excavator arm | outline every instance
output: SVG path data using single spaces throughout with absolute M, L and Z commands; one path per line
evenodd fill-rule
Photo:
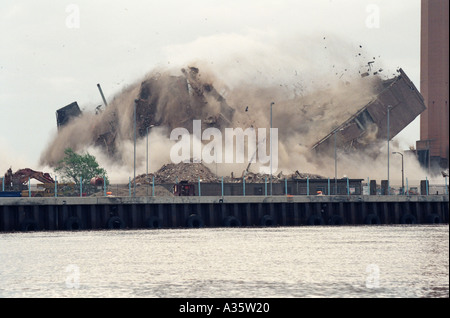
M 10 167 L 5 175 L 5 184 L 7 188 L 11 188 L 16 191 L 17 189 L 22 190 L 23 186 L 27 183 L 29 179 L 35 179 L 43 183 L 55 183 L 52 177 L 47 173 L 39 172 L 40 171 L 35 171 L 29 168 L 21 169 L 12 174 L 12 171 Z
M 50 176 L 48 173 L 39 172 L 28 168 L 24 168 L 26 169 L 21 169 L 16 172 L 13 176 L 13 180 L 15 176 L 19 182 L 23 184 L 27 182 L 29 178 L 35 179 L 43 183 L 54 183 L 54 181 Z

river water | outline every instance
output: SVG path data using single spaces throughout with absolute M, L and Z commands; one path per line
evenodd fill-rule
M 449 225 L 441 225 L 373 226 L 321 226 L 254 228 L 223 228 L 50 232 L 0 233 L 0 298 L 86 298 L 276 298 L 394 298 L 449 298 Z

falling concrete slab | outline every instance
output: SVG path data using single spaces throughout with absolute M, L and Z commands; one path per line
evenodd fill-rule
M 63 126 L 67 124 L 70 120 L 81 115 L 81 111 L 77 103 L 78 102 L 74 102 L 62 108 L 61 108 L 56 111 L 57 124 L 57 128 L 59 129 Z
M 377 140 L 386 140 L 388 132 L 388 106 L 389 108 L 389 139 L 392 139 L 426 109 L 423 97 L 402 69 L 398 69 L 399 75 L 394 78 L 383 81 L 376 98 L 364 106 L 357 112 L 340 125 L 334 129 L 312 146 L 312 149 L 318 152 L 330 153 L 334 148 L 334 144 L 336 140 L 336 146 L 347 150 L 356 149 L 364 149 L 369 144 Z

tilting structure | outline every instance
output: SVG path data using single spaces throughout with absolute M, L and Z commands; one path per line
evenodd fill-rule
M 371 142 L 378 140 L 383 140 L 392 139 L 426 109 L 423 97 L 402 69 L 398 69 L 399 74 L 397 77 L 383 81 L 376 98 L 366 105 L 362 105 L 362 108 L 347 120 L 312 146 L 313 149 L 319 152 L 329 152 L 333 149 L 336 141 L 336 146 L 347 150 L 356 149 L 364 149 Z
M 80 116 L 82 112 L 81 111 L 77 103 L 78 102 L 73 102 L 73 103 L 61 108 L 56 111 L 57 125 L 58 130 L 63 126 L 67 125 L 71 119 Z

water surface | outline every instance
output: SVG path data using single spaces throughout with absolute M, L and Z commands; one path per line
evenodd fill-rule
M 342 297 L 377 298 L 396 297 L 419 298 L 449 297 L 449 224 L 443 225 L 373 226 L 319 226 L 256 228 L 227 228 L 128 230 L 61 232 L 0 233 L 0 297 L 80 297 L 223 298 L 281 298 Z

